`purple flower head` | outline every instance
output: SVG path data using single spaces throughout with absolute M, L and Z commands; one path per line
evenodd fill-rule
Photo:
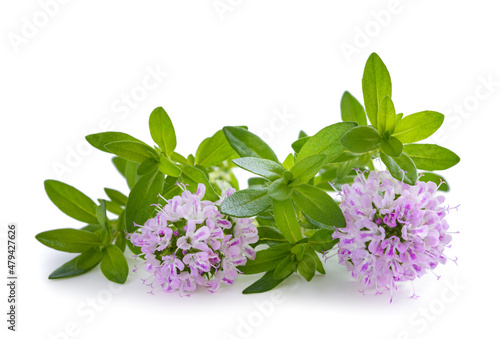
M 205 188 L 204 184 L 199 184 L 195 194 L 188 191 L 181 185 L 184 190 L 182 194 L 166 201 L 165 206 L 159 205 L 156 216 L 148 220 L 134 233 L 128 235 L 128 239 L 136 246 L 140 247 L 145 260 L 144 269 L 152 275 L 146 280 L 153 291 L 159 289 L 165 292 L 177 292 L 181 295 L 187 295 L 200 287 L 204 287 L 213 293 L 223 283 L 231 285 L 239 273 L 236 267 L 245 264 L 248 258 L 255 259 L 255 250 L 249 245 L 258 241 L 257 229 L 250 218 L 231 218 L 218 212 L 222 199 L 216 202 L 202 200 L 205 193 Z M 226 197 L 232 194 L 235 190 L 229 190 L 223 195 Z
M 339 239 L 338 246 L 339 263 L 345 266 L 353 277 L 360 280 L 364 288 L 374 287 L 377 293 L 381 293 L 385 289 L 392 291 L 398 281 L 412 280 L 425 274 L 428 270 L 432 270 L 440 263 L 444 264 L 448 259 L 442 252 L 452 240 L 445 217 L 450 208 L 443 206 L 445 197 L 437 194 L 438 186 L 432 182 L 418 182 L 413 186 L 393 179 L 388 171 L 371 171 L 366 179 L 364 173 L 358 173 L 352 185 L 342 185 L 340 207 L 346 219 L 346 228 L 337 228 L 333 235 L 333 239 Z

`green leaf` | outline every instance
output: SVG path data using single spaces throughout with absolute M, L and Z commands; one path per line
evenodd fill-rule
M 391 175 L 396 179 L 402 181 L 411 185 L 415 185 L 418 178 L 417 173 L 417 169 L 414 163 L 410 157 L 403 152 L 399 157 L 395 158 L 392 157 L 383 153 L 379 154 L 382 161 L 387 167 Z
M 385 65 L 376 53 L 372 53 L 366 63 L 362 80 L 362 85 L 364 101 L 366 112 L 370 122 L 374 126 L 378 126 L 378 122 L 377 118 L 378 114 L 378 109 L 383 98 L 387 96 L 391 97 L 392 93 L 392 87 L 390 75 Z
M 80 270 L 84 270 L 86 269 L 95 267 L 101 260 L 104 254 L 98 247 L 94 247 L 89 249 L 81 254 L 76 262 L 75 267 Z
M 129 189 L 132 189 L 139 179 L 141 177 L 137 174 L 139 165 L 138 163 L 126 160 L 125 176 Z
M 294 243 L 302 239 L 302 234 L 297 219 L 293 203 L 291 199 L 281 201 L 279 200 L 273 200 L 273 210 L 276 223 L 277 227 L 285 238 L 292 243 Z
M 371 126 L 359 126 L 352 129 L 345 133 L 341 139 L 341 143 L 350 151 L 356 153 L 364 153 L 376 149 L 380 146 L 380 140 L 381 138 L 377 130 Z
M 100 205 L 96 207 L 96 217 L 98 221 L 101 226 L 105 226 L 107 223 L 108 222 L 106 212 L 106 201 L 102 199 L 99 199 Z
M 102 272 L 107 279 L 113 282 L 121 284 L 125 283 L 129 272 L 128 264 L 121 250 L 115 245 L 112 244 L 105 248 L 103 257 L 101 263 L 100 267 Z
M 341 111 L 342 121 L 347 122 L 355 122 L 359 125 L 367 125 L 367 120 L 364 108 L 363 107 L 356 98 L 355 98 L 347 91 L 345 91 L 341 99 Z
M 197 193 L 196 192 L 198 188 L 198 184 L 204 184 L 206 189 L 204 199 L 212 201 L 216 201 L 220 199 L 218 195 L 213 188 L 207 177 L 203 171 L 196 167 L 187 165 L 183 167 L 182 177 L 182 181 L 186 184 L 188 184 L 187 189 L 193 193 Z
M 234 159 L 233 163 L 242 168 L 253 173 L 264 177 L 270 180 L 274 180 L 280 178 L 285 170 L 281 164 L 275 162 L 270 160 L 257 158 L 253 157 L 244 157 L 242 158 Z
M 444 120 L 444 115 L 440 113 L 432 111 L 423 111 L 406 116 L 398 122 L 394 131 L 393 136 L 400 140 L 404 144 L 417 142 L 418 141 L 423 140 L 431 136 L 442 124 Z
M 81 254 L 73 259 L 64 264 L 55 270 L 50 274 L 48 278 L 51 279 L 56 279 L 72 277 L 76 276 L 81 275 L 88 272 L 94 268 L 97 264 L 91 267 L 86 268 L 84 269 L 80 269 L 76 267 L 76 265 L 81 256 Z
M 95 216 L 96 203 L 74 187 L 56 180 L 46 180 L 44 183 L 45 190 L 49 198 L 62 212 L 75 219 L 90 224 L 98 224 L 97 220 Z
M 199 155 L 202 148 L 206 148 L 206 146 L 205 145 L 210 141 L 211 137 L 206 137 L 208 138 L 203 139 L 201 143 L 199 145 L 195 154 L 195 163 L 198 163 Z M 224 137 L 225 139 L 225 136 Z M 232 151 L 232 148 L 231 149 Z
M 94 225 L 90 224 L 92 225 L 87 225 L 79 229 L 93 233 L 96 233 L 101 231 L 102 230 L 102 226 L 100 225 Z
M 403 113 L 398 113 L 397 115 L 396 113 L 396 118 L 395 123 L 398 124 L 398 123 L 403 117 Z
M 315 154 L 302 159 L 295 164 L 291 169 L 293 176 L 293 180 L 290 185 L 298 185 L 307 182 L 316 175 L 321 168 L 324 164 L 326 159 L 326 155 L 322 154 Z
M 399 157 L 401 154 L 403 150 L 403 145 L 399 140 L 392 136 L 390 136 L 389 139 L 383 138 L 381 140 L 381 148 L 382 152 L 393 157 Z
M 176 152 L 172 152 L 170 155 L 170 159 L 174 162 L 177 162 L 183 165 L 186 165 L 187 163 L 187 159 L 180 154 Z
M 385 96 L 381 102 L 378 113 L 377 124 L 378 130 L 380 135 L 384 135 L 387 130 L 391 135 L 394 131 L 395 127 L 396 113 L 394 105 L 392 100 L 390 96 Z
M 123 252 L 124 252 L 127 244 L 127 241 L 125 231 L 125 213 L 122 213 L 119 217 L 117 221 L 117 229 L 118 233 L 115 239 L 115 245 Z
M 293 166 L 295 161 L 294 156 L 291 152 L 286 158 L 284 162 L 283 161 L 283 166 L 286 170 L 290 170 Z
M 413 161 L 418 169 L 430 171 L 439 170 L 444 170 L 454 166 L 460 161 L 460 157 L 448 149 L 437 145 L 429 144 L 408 144 L 410 145 L 405 145 L 403 150 Z
M 62 228 L 64 229 L 59 229 L 42 232 L 36 235 L 35 238 L 44 245 L 57 250 L 72 253 L 82 253 L 93 247 L 101 245 L 101 241 L 98 235 L 84 230 L 73 229 L 69 228 Z
M 295 245 L 291 250 L 291 253 L 295 255 L 297 259 L 298 260 L 302 260 L 303 257 L 305 253 L 309 248 L 309 244 L 305 243 Z
M 299 139 L 292 143 L 292 149 L 296 152 L 294 153 L 299 153 L 304 144 L 311 138 L 307 136 Z
M 334 230 L 318 229 L 308 240 L 308 242 L 313 249 L 318 252 L 325 252 L 330 250 L 339 240 L 337 239 L 333 240 L 332 237 Z
M 116 226 L 115 226 L 118 233 L 121 233 L 125 235 L 125 213 L 122 213 L 118 218 L 116 221 Z
M 129 141 L 114 141 L 116 142 L 107 143 L 104 147 L 112 153 L 130 161 L 141 163 L 150 158 L 156 158 L 156 153 L 154 149 L 147 145 L 141 142 Z
M 204 140 L 200 145 L 196 153 L 195 162 L 200 165 L 208 168 L 209 167 L 217 165 L 228 159 L 232 158 L 236 154 L 235 152 L 227 140 L 222 130 L 219 130 L 211 137 Z
M 141 225 L 151 217 L 155 208 L 152 204 L 158 203 L 158 194 L 162 192 L 164 181 L 164 175 L 158 171 L 157 172 L 142 176 L 130 192 L 125 211 L 125 228 L 128 234 L 136 231 L 134 223 Z M 134 248 L 136 251 L 141 249 Z
M 291 195 L 293 191 L 293 188 L 289 186 L 284 182 L 283 178 L 280 178 L 271 183 L 269 187 L 269 191 L 268 193 L 271 198 L 275 200 L 284 200 L 288 199 Z
M 289 184 L 292 181 L 293 177 L 293 173 L 290 171 L 286 170 L 283 175 L 283 178 L 284 182 Z
M 126 235 L 123 233 L 119 233 L 116 238 L 115 243 L 116 246 L 123 252 L 125 251 L 127 242 Z
M 106 194 L 111 200 L 115 202 L 121 206 L 126 206 L 127 200 L 128 200 L 127 196 L 117 190 L 109 188 L 104 188 L 104 190 Z
M 158 169 L 158 162 L 156 159 L 152 158 L 148 158 L 140 164 L 137 169 L 137 175 L 146 175 Z
M 336 202 L 332 198 L 332 197 L 322 190 L 314 186 L 307 184 L 303 184 L 295 187 L 292 198 L 297 207 L 306 215 L 313 220 L 328 226 L 344 227 L 346 226 L 346 222 L 342 212 Z
M 305 215 L 304 214 L 305 219 L 300 223 L 301 227 L 307 229 L 327 229 L 331 230 L 332 228 L 332 226 L 330 225 L 326 225 L 322 223 L 316 221 L 310 218 L 309 216 Z
M 149 118 L 149 123 L 150 133 L 153 140 L 160 148 L 166 155 L 170 155 L 176 147 L 176 137 L 174 128 L 171 120 L 165 110 L 161 106 L 154 109 Z
M 252 217 L 270 208 L 272 204 L 272 200 L 268 194 L 268 187 L 264 188 L 251 188 L 238 191 L 223 200 L 221 207 L 221 212 L 224 214 L 236 217 Z
M 174 163 L 169 159 L 162 154 L 160 156 L 160 161 L 158 165 L 158 169 L 163 173 L 170 176 L 174 177 L 178 177 L 182 174 L 182 170 Z
M 248 179 L 248 184 L 249 188 L 256 187 L 268 187 L 268 186 L 270 182 L 269 180 L 261 177 L 252 177 Z
M 341 154 L 345 149 L 340 140 L 345 133 L 358 125 L 354 122 L 341 122 L 325 127 L 309 139 L 302 147 L 295 160 L 299 161 L 312 155 L 319 154 L 325 154 L 326 156 L 325 163 L 329 162 Z
M 277 280 L 273 278 L 274 272 L 274 270 L 270 270 L 272 271 L 269 271 L 262 277 L 244 290 L 243 291 L 242 293 L 245 294 L 260 293 L 265 292 L 271 290 L 277 286 L 283 281 L 287 278 L 285 278 Z
M 437 174 L 429 172 L 423 172 L 419 179 L 419 181 L 424 182 L 434 182 L 437 186 L 438 184 L 438 190 L 445 192 L 448 192 L 450 189 L 448 184 L 445 179 L 441 176 Z
M 271 209 L 269 209 L 257 215 L 255 220 L 256 220 L 258 225 L 261 226 L 270 226 L 277 232 L 281 235 L 281 234 L 276 228 L 276 224 Z M 282 242 L 287 242 L 286 240 Z
M 125 133 L 119 132 L 104 132 L 88 135 L 84 138 L 93 146 L 98 149 L 104 152 L 113 153 L 109 150 L 105 146 L 110 143 L 120 141 L 129 141 L 141 143 L 144 145 L 147 145 L 140 140 Z
M 295 271 L 297 264 L 297 262 L 292 260 L 292 255 L 290 254 L 281 260 L 276 267 L 274 271 L 273 278 L 273 279 L 278 280 L 283 279 L 287 277 Z
M 243 128 L 226 126 L 223 131 L 229 143 L 236 152 L 242 157 L 254 157 L 266 159 L 278 162 L 279 161 L 274 152 L 261 138 Z
M 255 260 L 248 260 L 244 266 L 238 266 L 238 269 L 244 274 L 255 274 L 265 272 L 270 270 L 274 270 L 279 262 L 283 259 L 290 254 L 292 245 L 288 243 L 274 246 L 263 250 L 257 251 Z
M 112 238 L 111 229 L 109 221 L 106 214 L 107 206 L 106 200 L 100 199 L 98 199 L 98 200 L 100 204 L 96 209 L 96 216 L 98 220 L 104 231 L 101 234 L 101 241 L 103 244 L 109 242 Z
M 311 257 L 315 260 L 316 266 L 316 271 L 322 274 L 326 274 L 324 267 L 323 267 L 321 259 L 318 256 L 314 251 L 315 250 L 310 249 L 308 252 Z
M 333 160 L 332 163 L 341 163 L 345 162 L 358 158 L 360 155 L 346 150 L 345 151 Z
M 259 239 L 258 242 L 254 245 L 265 244 L 271 246 L 273 246 L 282 243 L 288 242 L 283 236 L 275 227 L 265 226 L 260 226 L 258 227 L 257 227 Z
M 298 270 L 298 272 L 307 280 L 305 281 L 310 281 L 314 277 L 316 269 L 316 261 L 312 256 L 307 253 L 306 254 L 303 259 L 299 261 L 297 266 Z
M 200 165 L 194 165 L 194 167 L 202 171 L 207 178 L 209 178 L 209 174 L 208 170 L 204 167 Z

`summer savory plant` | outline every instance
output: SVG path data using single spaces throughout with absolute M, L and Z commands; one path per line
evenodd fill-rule
M 134 268 L 149 275 L 144 281 L 152 293 L 159 291 L 188 295 L 201 287 L 213 292 L 223 285 L 232 285 L 239 274 L 262 274 L 243 293 L 257 293 L 271 290 L 296 272 L 309 282 L 317 273 L 324 274 L 323 259 L 334 256 L 364 288 L 379 293 L 397 288 L 397 283 L 414 280 L 449 260 L 445 252 L 451 241 L 451 232 L 445 218 L 450 209 L 440 192 L 450 190 L 443 178 L 434 172 L 447 169 L 459 163 L 459 157 L 450 150 L 434 144 L 418 143 L 432 135 L 443 123 L 444 115 L 433 110 L 409 114 L 397 113 L 392 98 L 392 82 L 386 66 L 374 52 L 367 61 L 362 79 L 363 105 L 346 90 L 340 104 L 342 121 L 325 127 L 310 137 L 303 130 L 291 145 L 293 151 L 281 162 L 270 146 L 243 126 L 226 126 L 201 142 L 196 152 L 185 157 L 175 151 L 177 140 L 172 121 L 160 106 L 150 114 L 149 123 L 151 136 L 156 145 L 152 146 L 125 133 L 109 132 L 87 135 L 86 140 L 97 149 L 115 155 L 111 160 L 130 188 L 128 195 L 111 188 L 104 188 L 107 198 L 94 201 L 72 186 L 55 180 L 45 180 L 45 189 L 50 200 L 64 213 L 86 224 L 79 229 L 65 228 L 40 233 L 35 237 L 46 246 L 79 255 L 51 273 L 49 279 L 79 276 L 99 265 L 104 276 L 113 282 L 124 283 L 129 275 L 129 264 L 124 254 L 127 248 L 134 254 Z M 237 166 L 256 175 L 248 180 L 248 188 L 240 190 L 233 169 Z

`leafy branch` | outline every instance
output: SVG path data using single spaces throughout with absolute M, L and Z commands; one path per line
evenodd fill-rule
M 437 145 L 420 143 L 439 129 L 445 119 L 443 114 L 429 110 L 406 115 L 397 112 L 392 96 L 392 82 L 387 68 L 377 54 L 373 53 L 367 60 L 362 79 L 363 105 L 349 92 L 344 92 L 340 105 L 342 121 L 325 127 L 309 137 L 303 130 L 291 145 L 292 150 L 282 162 L 268 144 L 243 126 L 226 126 L 201 142 L 195 153 L 185 157 L 175 151 L 177 144 L 176 132 L 169 116 L 162 107 L 156 108 L 149 117 L 149 127 L 154 146 L 125 133 L 119 132 L 107 132 L 88 135 L 86 139 L 95 148 L 114 155 L 111 161 L 126 181 L 130 191 L 128 195 L 111 188 L 105 188 L 106 199 L 93 200 L 74 187 L 55 180 L 45 180 L 45 190 L 50 200 L 65 214 L 86 224 L 79 229 L 63 228 L 40 233 L 35 237 L 43 244 L 56 250 L 79 254 L 56 270 L 48 277 L 52 279 L 76 276 L 88 272 L 98 265 L 106 278 L 117 283 L 125 283 L 130 269 L 124 254 L 127 246 L 133 253 L 140 254 L 142 249 L 133 245 L 126 237 L 154 215 L 161 198 L 169 199 L 182 193 L 181 184 L 194 194 L 199 183 L 206 187 L 205 199 L 218 202 L 226 188 L 233 187 L 239 191 L 224 199 L 220 207 L 221 213 L 237 218 L 254 217 L 258 227 L 259 241 L 253 246 L 260 246 L 255 259 L 237 268 L 244 274 L 266 273 L 242 293 L 258 293 L 272 289 L 296 272 L 309 282 L 317 273 L 326 274 L 319 256 L 335 247 L 338 240 L 333 240 L 332 235 L 335 230 L 346 226 L 346 220 L 338 204 L 329 192 L 353 182 L 357 170 L 374 170 L 374 159 L 380 159 L 394 178 L 414 186 L 418 180 L 440 183 L 444 180 L 441 175 L 433 172 L 447 169 L 457 164 L 461 159 L 450 150 Z M 257 175 L 248 180 L 248 188 L 239 190 L 239 183 L 233 172 L 235 166 Z M 448 184 L 440 184 L 439 189 L 445 191 L 450 190 Z

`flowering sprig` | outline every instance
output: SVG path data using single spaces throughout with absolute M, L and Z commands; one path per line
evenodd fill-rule
M 340 188 L 342 184 L 352 184 L 356 175 L 356 170 L 374 170 L 374 160 L 380 159 L 394 179 L 412 186 L 418 182 L 418 169 L 427 171 L 444 170 L 457 164 L 460 159 L 455 153 L 441 146 L 415 143 L 431 136 L 443 124 L 444 114 L 432 111 L 425 111 L 404 116 L 396 113 L 392 97 L 392 82 L 386 67 L 378 55 L 373 52 L 366 64 L 362 81 L 365 108 L 347 91 L 341 98 L 341 114 L 343 122 L 333 124 L 322 129 L 314 135 L 308 137 L 302 130 L 292 147 L 295 153 L 290 153 L 283 163 L 279 162 L 274 153 L 261 139 L 244 130 L 234 127 L 227 127 L 223 129 L 230 144 L 241 157 L 232 161 L 238 166 L 260 176 L 258 180 L 252 179 L 248 189 L 239 191 L 223 202 L 221 209 L 224 213 L 235 216 L 256 216 L 260 224 L 274 227 L 268 249 L 257 252 L 256 260 L 241 270 L 249 274 L 267 272 L 264 276 L 245 292 L 260 292 L 272 288 L 297 269 L 308 281 L 314 276 L 314 272 L 318 267 L 314 251 L 321 252 L 329 250 L 337 243 L 340 230 L 346 227 L 346 211 L 340 209 L 338 205 L 326 191 Z M 443 181 L 439 175 L 430 172 L 420 180 Z M 267 239 L 271 231 L 265 227 L 259 227 L 259 236 Z M 301 256 L 305 249 L 312 259 Z M 275 265 L 267 264 L 272 259 Z M 335 229 L 337 236 L 332 238 Z M 400 231 L 401 225 L 395 228 Z
M 104 189 L 109 199 L 99 199 L 99 205 L 75 188 L 59 181 L 47 180 L 44 185 L 48 196 L 61 211 L 78 220 L 89 224 L 81 229 L 60 229 L 37 234 L 38 241 L 54 249 L 81 254 L 52 273 L 48 278 L 60 278 L 84 274 L 99 264 L 104 275 L 113 282 L 124 283 L 128 275 L 128 264 L 124 254 L 126 248 L 145 260 L 144 267 L 151 275 L 148 285 L 169 292 L 189 293 L 202 286 L 214 291 L 222 282 L 231 284 L 238 273 L 249 274 L 266 273 L 242 293 L 257 293 L 272 289 L 296 272 L 309 281 L 318 273 L 325 273 L 320 257 L 337 245 L 340 260 L 365 287 L 394 288 L 396 282 L 415 279 L 444 261 L 443 248 L 450 241 L 441 198 L 435 190 L 445 191 L 449 189 L 441 176 L 432 171 L 449 169 L 461 160 L 455 153 L 438 145 L 418 143 L 432 135 L 443 123 L 444 115 L 434 111 L 424 111 L 407 115 L 397 114 L 392 96 L 392 82 L 386 67 L 378 55 L 374 53 L 367 60 L 362 79 L 363 105 L 348 92 L 343 93 L 340 106 L 342 122 L 334 123 L 309 136 L 303 130 L 291 145 L 293 151 L 282 162 L 269 145 L 245 127 L 227 126 L 202 141 L 196 152 L 186 157 L 176 152 L 177 138 L 171 119 L 160 106 L 150 114 L 149 127 L 155 147 L 123 132 L 107 132 L 88 135 L 86 140 L 99 150 L 113 154 L 113 164 L 125 178 L 130 189 L 128 195 L 109 188 Z M 248 188 L 239 190 L 239 183 L 232 170 L 236 165 L 258 176 L 248 179 Z M 179 208 L 179 204 L 208 210 L 195 216 Z M 247 225 L 252 231 L 242 238 L 240 225 Z M 363 179 L 356 171 L 370 171 L 369 179 Z M 330 194 L 341 189 L 340 203 Z M 375 163 L 387 170 L 375 172 Z M 249 218 L 257 224 L 257 236 Z M 108 218 L 107 212 L 115 214 L 117 218 Z M 232 187 L 231 196 L 224 193 Z
M 93 146 L 102 151 L 116 155 L 112 160 L 116 168 L 125 178 L 130 189 L 128 196 L 114 189 L 104 188 L 109 200 L 99 199 L 99 206 L 90 198 L 72 186 L 53 180 L 46 180 L 45 187 L 47 194 L 51 200 L 61 211 L 78 220 L 89 224 L 80 229 L 59 229 L 43 232 L 37 235 L 37 239 L 44 244 L 57 250 L 81 254 L 54 271 L 48 278 L 54 279 L 77 276 L 88 272 L 100 263 L 101 272 L 112 282 L 125 283 L 130 269 L 124 254 L 127 246 L 135 255 L 141 253 L 141 247 L 136 246 L 125 236 L 137 231 L 138 225 L 142 225 L 156 213 L 155 206 L 164 199 L 169 199 L 182 194 L 184 189 L 195 194 L 200 184 L 204 191 L 204 199 L 210 202 L 219 201 L 224 191 L 231 187 L 239 187 L 232 171 L 233 165 L 228 162 L 237 156 L 225 138 L 221 130 L 203 141 L 194 156 L 185 157 L 175 151 L 177 143 L 175 130 L 169 116 L 162 107 L 158 107 L 151 113 L 149 121 L 151 136 L 157 145 L 153 147 L 128 134 L 120 132 L 106 132 L 88 135 L 86 139 Z M 220 173 L 232 180 L 221 184 Z M 109 219 L 106 211 L 116 215 L 116 219 Z M 219 152 L 213 153 L 214 147 Z

